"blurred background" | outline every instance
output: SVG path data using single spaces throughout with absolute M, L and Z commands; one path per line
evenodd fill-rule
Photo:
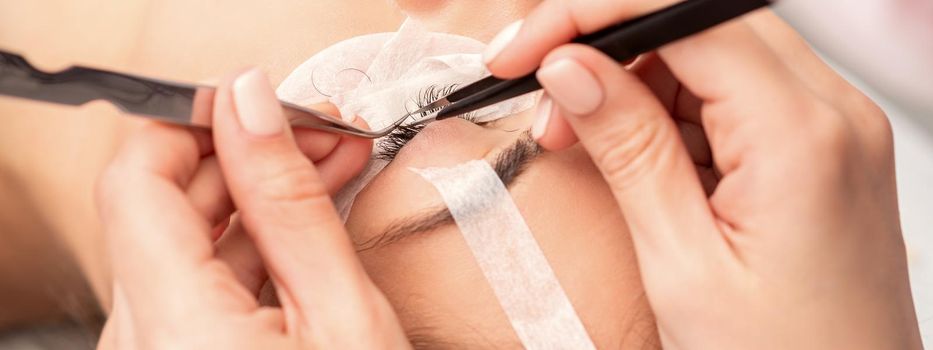
M 137 126 L 136 120 L 120 116 L 112 106 L 95 103 L 77 109 L 0 98 L 0 233 L 0 350 L 93 348 L 102 320 L 97 298 L 108 298 L 109 288 L 99 233 L 91 195 L 95 178 L 127 131 Z M 21 53 L 42 69 L 53 70 L 79 64 L 184 81 L 206 81 L 230 71 L 252 65 L 262 66 L 276 83 L 310 55 L 342 39 L 366 33 L 395 30 L 403 17 L 388 1 L 356 0 L 280 0 L 272 7 L 266 2 L 239 0 L 81 0 L 51 0 L 29 1 L 0 0 L 0 49 Z M 813 5 L 829 6 L 840 2 L 827 0 L 796 7 L 791 1 L 777 11 L 799 29 L 830 63 L 883 107 L 894 127 L 902 224 L 908 249 L 912 288 L 925 344 L 933 346 L 933 104 L 931 64 L 922 64 L 924 57 L 887 38 L 904 35 L 887 33 L 890 17 L 870 17 L 858 11 L 831 11 L 832 23 L 814 15 Z M 925 0 L 859 0 L 871 15 L 884 14 L 882 3 L 912 2 L 933 3 Z M 921 36 L 928 27 L 920 26 L 907 31 Z M 905 76 L 916 81 L 904 85 Z

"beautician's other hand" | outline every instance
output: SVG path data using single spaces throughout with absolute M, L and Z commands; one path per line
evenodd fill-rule
M 654 310 L 664 348 L 741 349 L 919 349 L 921 344 L 908 281 L 905 251 L 898 218 L 891 129 L 882 111 L 819 60 L 798 35 L 769 11 L 762 11 L 663 48 L 655 55 L 646 56 L 633 74 L 593 48 L 565 43 L 571 38 L 664 5 L 664 1 L 560 0 L 544 1 L 519 29 L 503 31 L 515 40 L 495 39 L 487 56 L 490 70 L 502 77 L 515 77 L 541 64 L 538 77 L 554 104 L 553 111 L 546 99 L 534 132 L 543 146 L 556 150 L 580 141 L 605 176 L 630 227 L 648 299 Z
M 390 305 L 369 279 L 359 262 L 343 225 L 332 204 L 330 195 L 364 166 L 372 146 L 369 141 L 305 130 L 292 132 L 264 75 L 254 69 L 221 84 L 216 95 L 212 135 L 156 123 L 133 135 L 101 179 L 97 198 L 109 245 L 114 277 L 114 308 L 101 339 L 99 349 L 294 349 L 403 348 L 409 347 Z M 266 271 L 275 285 L 281 307 L 261 307 L 256 298 Z M 235 206 L 239 215 L 216 244 L 212 242 L 214 227 L 227 220 Z

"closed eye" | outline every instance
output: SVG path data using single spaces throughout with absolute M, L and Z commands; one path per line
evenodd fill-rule
M 378 152 L 374 158 L 389 161 L 393 160 L 405 145 L 424 129 L 425 124 L 419 124 L 415 125 L 401 125 L 379 141 L 377 145 Z M 442 86 L 432 85 L 421 89 L 416 98 L 412 98 L 412 102 L 416 105 L 415 110 L 420 109 L 441 98 L 448 95 L 457 89 L 460 85 L 454 84 Z M 477 122 L 473 120 L 474 114 L 466 114 L 458 117 L 475 123 Z M 437 110 L 431 110 L 421 113 L 416 119 L 424 117 Z M 489 123 L 476 123 L 484 126 Z

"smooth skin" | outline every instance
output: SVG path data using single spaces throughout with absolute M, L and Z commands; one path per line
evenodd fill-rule
M 517 30 L 493 41 L 505 44 L 501 51 L 486 53 L 491 72 L 505 78 L 520 76 L 540 65 L 538 77 L 556 108 L 539 112 L 539 143 L 553 151 L 580 141 L 601 170 L 629 224 L 648 298 L 657 319 L 662 344 L 669 349 L 918 349 L 922 348 L 909 286 L 905 252 L 898 220 L 891 128 L 881 110 L 821 62 L 792 30 L 768 11 L 760 12 L 663 48 L 647 59 L 660 67 L 654 74 L 637 78 L 608 57 L 589 47 L 565 43 L 575 36 L 665 5 L 657 1 L 544 1 Z M 678 133 L 677 119 L 701 126 L 710 146 L 712 172 L 697 171 Z M 714 190 L 708 197 L 702 183 L 712 180 Z
M 648 11 L 659 2 L 545 1 L 528 17 L 512 44 L 490 58 L 490 70 L 503 77 L 516 76 L 541 65 L 539 76 L 556 108 L 545 108 L 539 142 L 554 150 L 580 141 L 604 175 L 630 227 L 647 292 L 665 348 L 737 349 L 920 348 L 897 213 L 891 133 L 882 111 L 822 64 L 796 35 L 767 13 L 760 13 L 672 45 L 643 60 L 652 68 L 636 77 L 591 48 L 564 44 L 573 36 Z M 279 345 L 333 348 L 408 347 L 392 309 L 361 268 L 327 195 L 355 171 L 328 170 L 329 159 L 354 160 L 369 147 L 347 139 L 328 143 L 333 150 L 312 152 L 298 147 L 282 121 L 269 89 L 252 73 L 224 85 L 217 102 L 213 143 L 219 166 L 210 171 L 212 143 L 207 136 L 156 124 L 131 139 L 101 182 L 99 201 L 115 267 L 116 306 L 104 334 L 101 348 L 262 348 Z M 675 121 L 691 121 L 711 145 L 706 164 L 698 168 L 685 147 Z M 262 261 L 277 285 L 282 308 L 263 308 L 255 301 Z M 223 239 L 212 244 L 214 228 L 236 205 L 240 213 Z
M 101 178 L 98 189 L 98 202 L 114 270 L 114 307 L 99 344 L 100 349 L 344 349 L 402 348 L 410 347 L 390 305 L 366 275 L 331 200 L 331 194 L 360 170 L 368 158 L 372 142 L 306 130 L 292 134 L 266 76 L 255 69 L 220 84 L 215 102 L 213 135 L 161 124 L 150 124 L 131 137 Z M 281 307 L 261 307 L 257 297 L 265 278 L 264 269 L 275 284 Z M 234 208 L 239 212 L 220 241 L 214 243 L 216 227 L 225 225 Z

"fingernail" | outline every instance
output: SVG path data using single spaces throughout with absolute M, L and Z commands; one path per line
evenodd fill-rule
M 281 107 L 267 78 L 259 69 L 254 68 L 239 76 L 233 83 L 233 95 L 238 117 L 241 125 L 248 133 L 258 136 L 271 136 L 283 132 L 286 123 L 281 112 Z
M 595 112 L 600 106 L 604 99 L 604 92 L 600 83 L 589 70 L 573 59 L 562 59 L 547 65 L 539 70 L 537 74 L 538 79 L 550 97 L 566 111 L 578 116 L 587 115 Z
M 509 25 L 499 32 L 489 44 L 484 52 L 484 62 L 488 64 L 496 58 L 513 40 L 522 26 L 523 20 L 519 20 Z
M 551 98 L 544 94 L 537 107 L 535 118 L 532 128 L 532 136 L 536 141 L 545 135 L 550 118 L 553 113 L 553 104 Z

